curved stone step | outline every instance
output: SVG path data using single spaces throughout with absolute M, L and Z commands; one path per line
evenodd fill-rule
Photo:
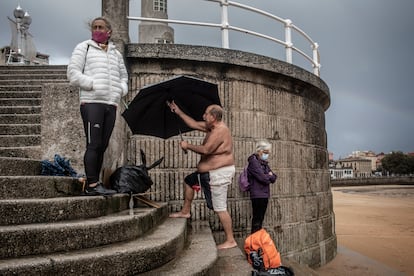
M 22 158 L 18 158 L 0 157 L 0 176 L 33 176 L 40 175 L 41 171 L 41 162 L 38 160 L 28 159 Z M 2 195 L 0 186 L 0 199 Z M 1 177 L 0 180 L 1 182 Z
M 7 175 L 5 176 L 0 176 L 0 198 L 5 200 L 12 199 L 48 198 L 52 198 L 70 196 L 80 196 L 82 189 L 82 184 L 76 179 L 71 177 L 51 176 L 17 176 Z M 0 158 L 0 173 L 3 168 L 1 161 L 7 158 Z M 40 163 L 38 160 L 37 162 L 40 170 Z M 22 159 L 26 161 L 30 159 Z M 8 158 L 13 160 L 15 158 Z
M 73 251 L 65 253 L 0 260 L 0 275 L 111 275 L 134 275 L 152 270 L 165 264 L 175 258 L 184 249 L 186 238 L 186 227 L 187 223 L 185 219 L 172 219 L 168 218 L 162 223 L 157 226 L 151 231 L 140 237 L 134 240 L 90 249 Z
M 0 91 L 0 98 L 20 98 L 18 99 L 25 98 L 38 98 L 40 99 L 42 95 L 41 91 Z
M 221 275 L 216 264 L 218 257 L 218 251 L 210 228 L 207 221 L 198 221 L 192 223 L 188 232 L 189 234 L 188 243 L 186 247 L 179 256 L 170 262 L 158 268 L 142 274 L 144 276 L 150 276 L 155 275 L 159 276 L 166 275 L 184 276 L 199 275 Z
M 131 210 L 132 214 L 127 210 L 118 213 L 91 219 L 59 222 L 21 225 L 4 226 L 0 226 L 0 239 L 1 243 L 0 252 L 0 258 L 13 258 L 31 255 L 47 254 L 59 252 L 65 252 L 100 246 L 135 239 L 142 235 L 157 225 L 161 219 L 168 215 L 167 204 L 162 204 L 160 208 L 139 208 Z
M 0 200 L 0 225 L 11 225 L 37 223 L 42 223 L 72 220 L 94 218 L 114 213 L 128 209 L 130 197 L 128 194 L 117 194 L 111 197 L 95 196 L 61 197 L 57 198 L 41 199 L 8 199 Z

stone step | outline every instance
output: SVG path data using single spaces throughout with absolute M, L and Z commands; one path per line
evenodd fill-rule
M 0 135 L 0 144 L 4 147 L 18 147 L 29 146 L 40 145 L 41 143 L 41 136 L 39 135 Z
M 29 79 L 31 78 L 16 79 L 12 78 L 14 79 L 6 80 L 0 80 L 0 86 L 20 85 L 31 86 L 37 86 L 42 85 L 46 83 L 63 83 L 68 82 L 68 80 L 63 78 L 61 79 Z
M 17 99 L 26 98 L 36 98 L 40 99 L 42 95 L 40 91 L 0 91 L 0 98 L 6 98 L 10 99 L 19 98 Z
M 39 114 L 0 114 L 0 124 L 40 124 L 41 122 L 41 115 Z
M 61 197 L 76 196 L 81 195 L 82 189 L 82 183 L 76 179 L 71 177 L 55 176 L 43 176 L 39 175 L 25 176 L 2 175 L 0 178 L 0 200 L 23 199 L 41 199 Z M 16 162 L 12 162 L 17 158 L 6 158 L 0 157 L 0 173 L 4 168 L 1 161 L 7 159 L 11 160 L 9 163 L 18 167 L 22 165 L 20 164 L 15 165 Z M 39 173 L 41 169 L 40 162 L 37 161 Z M 21 159 L 26 161 L 29 159 Z
M 34 176 L 39 176 L 41 172 L 41 161 L 32 159 L 18 158 L 0 157 L 0 176 Z M 9 190 L 8 184 L 10 183 L 4 182 L 1 184 L 5 186 L 0 186 L 0 189 L 4 189 Z M 0 191 L 0 198 L 8 198 L 6 197 L 2 197 L 2 193 Z M 25 185 L 19 188 L 25 190 Z M 15 191 L 19 193 L 26 191 Z M 1 177 L 0 177 L 0 184 L 2 179 Z M 39 195 L 39 193 L 36 194 Z
M 160 275 L 174 275 L 178 276 L 197 275 L 220 275 L 220 273 L 217 266 L 215 265 L 218 259 L 218 251 L 210 228 L 207 221 L 196 221 L 188 225 L 189 229 L 188 231 L 189 235 L 188 239 L 188 243 L 185 249 L 178 257 L 166 264 L 158 268 L 142 274 L 143 276 Z M 248 276 L 252 274 L 244 274 Z
M 28 66 L 24 66 L 18 65 L 20 66 L 0 66 L 0 74 L 19 74 L 22 72 L 35 72 L 44 73 L 55 72 L 66 73 L 67 67 L 67 65 L 44 65 Z
M 180 252 L 184 249 L 186 238 L 186 227 L 187 223 L 185 219 L 172 219 L 168 218 L 152 230 L 138 238 L 130 241 L 87 249 L 30 257 L 25 257 L 2 260 L 0 260 L 0 275 L 107 275 L 136 275 L 159 267 L 178 257 Z M 108 237 L 112 234 L 117 235 L 124 235 L 126 231 L 121 231 L 117 228 L 114 233 L 106 233 Z M 205 256 L 197 255 L 201 258 L 208 258 Z M 91 230 L 88 235 L 92 235 Z M 195 270 L 197 270 L 197 266 L 194 266 Z M 194 273 L 193 275 L 203 275 Z
M 0 147 L 0 157 L 8 157 L 21 158 L 40 159 L 41 157 L 41 146 L 40 145 L 38 146 L 15 147 Z
M 0 124 L 0 135 L 31 135 L 29 134 L 36 135 L 40 135 L 41 133 L 41 125 L 39 124 Z
M 41 106 L 0 106 L 0 115 L 4 114 L 5 115 L 24 114 L 40 114 L 41 110 Z
M 37 106 L 41 105 L 41 99 L 37 98 L 0 98 L 0 106 Z
M 44 199 L 40 198 L 28 199 L 6 199 L 0 200 L 0 212 L 3 216 L 0 216 L 0 226 L 4 225 L 30 224 L 37 223 L 50 223 L 52 222 L 94 218 L 125 210 L 128 208 L 130 197 L 128 194 L 116 194 L 110 197 L 96 196 L 84 196 L 68 197 L 50 198 Z
M 19 72 L 15 71 L 14 73 L 4 74 L 0 74 L 0 81 L 5 80 L 26 80 L 30 79 L 43 80 L 47 80 L 48 82 L 56 80 L 60 80 L 64 79 L 65 80 L 67 79 L 66 72 L 50 72 L 46 73 L 29 71 L 25 71 Z
M 29 91 L 27 92 L 36 91 L 41 92 L 42 90 L 42 85 L 36 84 L 38 85 L 21 85 L 21 83 L 14 83 L 16 84 L 8 85 L 1 85 L 0 87 L 0 91 L 5 92 L 16 92 Z
M 137 238 L 157 225 L 161 219 L 168 215 L 167 205 L 163 204 L 160 208 L 143 208 L 127 210 L 104 216 L 95 218 L 48 223 L 18 225 L 0 226 L 0 239 L 2 242 L 0 249 L 0 259 L 14 258 L 31 255 L 49 254 L 96 247 L 125 241 L 129 241 Z

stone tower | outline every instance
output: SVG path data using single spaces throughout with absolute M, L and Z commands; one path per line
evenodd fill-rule
M 174 43 L 174 32 L 173 28 L 169 27 L 167 23 L 159 22 L 148 22 L 142 21 L 139 25 L 139 43 Z M 141 17 L 151 18 L 168 19 L 167 8 L 167 0 L 141 0 Z
M 327 137 L 325 126 L 325 112 L 330 106 L 330 92 L 325 82 L 317 76 L 297 66 L 272 58 L 236 50 L 202 46 L 173 44 L 173 30 L 165 23 L 140 23 L 139 43 L 129 43 L 127 37 L 127 0 L 121 0 L 122 6 L 116 6 L 117 0 L 102 0 L 103 13 L 115 22 L 113 31 L 119 34 L 125 45 L 124 54 L 129 70 L 130 86 L 126 101 L 131 102 L 141 88 L 180 75 L 192 76 L 217 84 L 221 101 L 225 110 L 224 119 L 233 134 L 237 176 L 246 163 L 246 158 L 253 152 L 255 140 L 266 138 L 272 145 L 271 168 L 278 173 L 277 184 L 271 187 L 271 195 L 264 225 L 276 243 L 281 254 L 313 267 L 324 265 L 335 257 L 337 249 L 332 195 L 328 165 Z M 156 160 L 165 156 L 163 163 L 149 172 L 154 183 L 151 188 L 151 200 L 168 202 L 169 211 L 176 211 L 181 208 L 183 197 L 183 182 L 185 176 L 196 169 L 199 156 L 193 153 L 185 155 L 179 147 L 180 137 L 161 139 L 143 135 L 131 135 L 122 119 L 118 121 L 112 141 L 116 141 L 110 153 L 112 160 L 108 167 L 115 168 L 126 163 L 141 165 L 140 150 L 145 152 L 148 160 Z M 236 176 L 228 193 L 228 209 L 232 218 L 233 230 L 238 241 L 243 242 L 250 229 L 251 209 L 249 195 L 238 190 Z M 191 212 L 193 220 L 208 221 L 217 242 L 223 242 L 224 236 L 218 217 L 208 210 L 202 193 L 196 195 Z M 142 17 L 167 19 L 167 0 L 142 0 Z M 194 131 L 185 134 L 183 138 L 193 143 L 202 143 L 204 134 Z M 121 26 L 115 23 L 126 24 Z

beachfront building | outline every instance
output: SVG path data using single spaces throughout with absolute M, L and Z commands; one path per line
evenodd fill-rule
M 330 161 L 329 166 L 329 170 L 331 178 L 332 179 L 333 179 L 354 178 L 354 171 L 352 167 L 351 166 L 347 167 L 343 167 L 340 163 L 336 163 L 335 161 Z
M 372 176 L 372 168 L 371 161 L 372 160 L 358 157 L 350 157 L 348 158 L 342 159 L 337 161 L 337 165 L 342 168 L 351 168 L 353 172 L 354 177 L 368 177 Z
M 355 158 L 360 158 L 367 159 L 371 161 L 371 169 L 372 171 L 376 171 L 378 167 L 377 166 L 377 162 L 378 158 L 376 154 L 372 151 L 353 151 L 351 156 Z

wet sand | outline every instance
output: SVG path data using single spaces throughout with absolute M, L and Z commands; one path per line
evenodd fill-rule
M 347 275 L 414 275 L 414 186 L 391 186 L 384 186 L 336 187 L 332 188 L 336 226 L 336 231 L 338 246 L 338 254 L 332 261 L 317 270 L 320 275 L 338 276 Z

